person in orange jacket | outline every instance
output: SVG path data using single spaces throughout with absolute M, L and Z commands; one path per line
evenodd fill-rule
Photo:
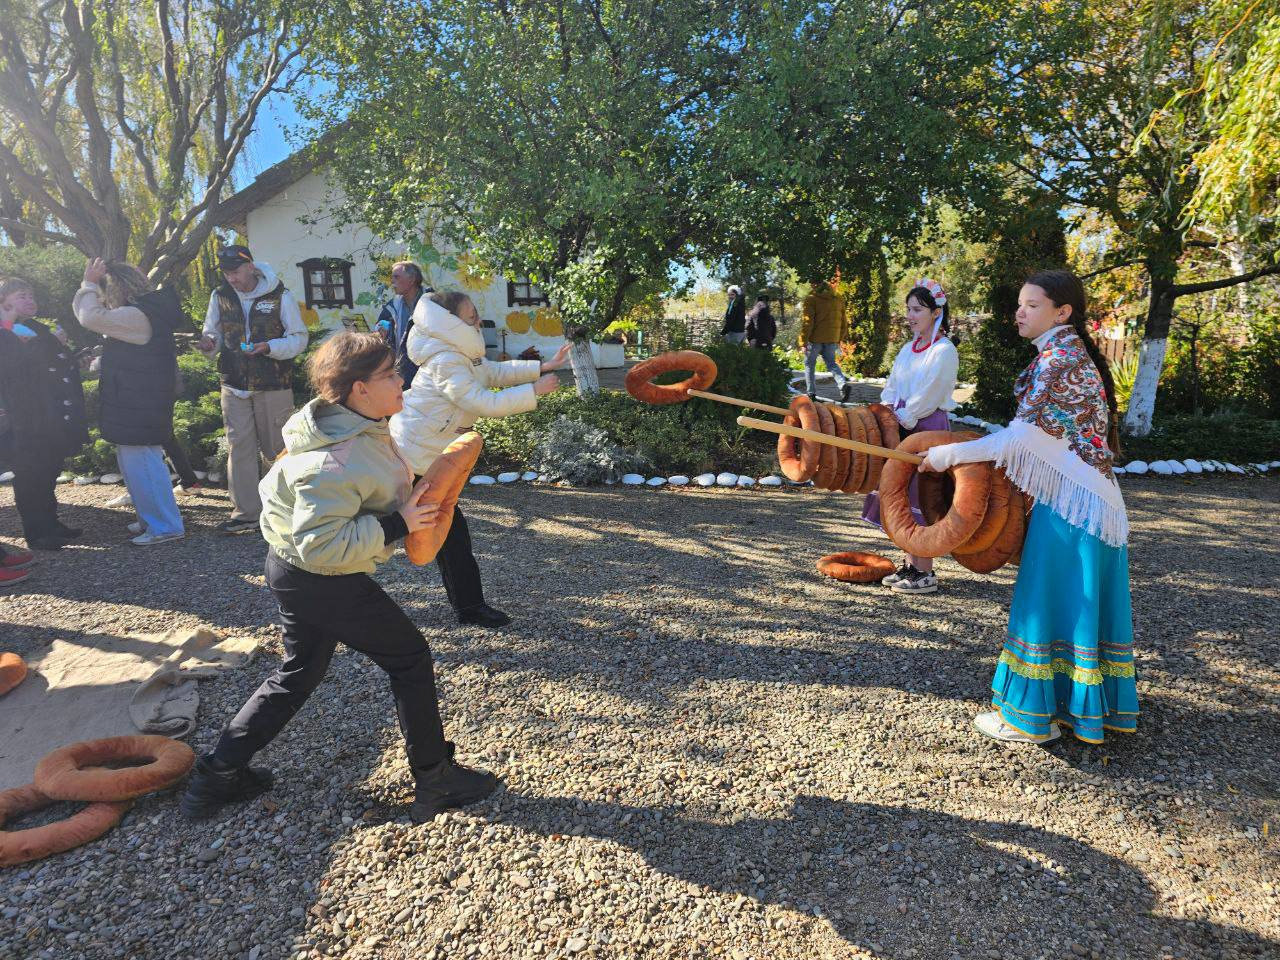
M 805 369 L 806 391 L 810 399 L 816 399 L 816 362 L 820 356 L 831 373 L 840 391 L 841 402 L 848 402 L 852 386 L 835 360 L 838 344 L 847 338 L 848 330 L 848 319 L 843 299 L 826 280 L 817 279 L 812 282 L 811 290 L 802 303 L 802 324 L 798 342 L 805 353 Z

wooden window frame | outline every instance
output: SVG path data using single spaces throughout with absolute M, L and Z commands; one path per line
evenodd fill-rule
M 549 306 L 550 302 L 546 295 L 531 281 L 527 277 L 518 282 L 512 281 L 507 281 L 507 293 L 508 307 L 521 306 Z
M 304 299 L 307 306 L 314 309 L 354 307 L 351 275 L 352 261 L 329 257 L 313 257 L 296 264 L 302 271 L 304 286 Z M 322 282 L 316 282 L 311 274 L 316 271 L 324 272 L 326 279 Z

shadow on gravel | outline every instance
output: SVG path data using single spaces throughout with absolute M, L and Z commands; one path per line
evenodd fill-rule
M 895 957 L 911 946 L 929 959 L 995 948 L 1001 958 L 1088 955 L 1115 960 L 1149 960 L 1167 945 L 1196 957 L 1277 956 L 1280 943 L 1239 928 L 1161 915 L 1157 889 L 1131 865 L 1070 837 L 1030 826 L 982 821 L 912 807 L 843 802 L 816 796 L 799 796 L 789 817 L 720 823 L 697 819 L 680 812 L 554 797 L 507 794 L 501 798 L 491 819 L 550 837 L 568 833 L 611 841 L 637 851 L 654 869 L 694 884 L 822 918 L 847 942 L 879 956 L 889 943 Z M 1075 891 L 1105 889 L 1107 913 L 1089 910 Z

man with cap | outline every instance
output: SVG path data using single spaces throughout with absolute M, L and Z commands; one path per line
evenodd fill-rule
M 305 349 L 309 338 L 297 301 L 266 264 L 255 262 L 247 246 L 229 245 L 218 251 L 218 265 L 225 281 L 212 291 L 199 348 L 207 354 L 217 350 L 223 414 L 228 445 L 228 483 L 233 507 L 232 516 L 218 527 L 226 533 L 239 533 L 257 529 L 261 507 L 258 489 L 263 457 L 272 462 L 283 449 L 282 428 L 293 411 L 292 376 L 294 359 Z

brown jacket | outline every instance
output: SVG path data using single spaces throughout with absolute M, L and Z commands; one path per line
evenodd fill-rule
M 828 285 L 824 284 L 805 298 L 802 307 L 802 322 L 800 337 L 801 343 L 839 343 L 846 339 L 848 332 L 848 323 L 844 300 Z

